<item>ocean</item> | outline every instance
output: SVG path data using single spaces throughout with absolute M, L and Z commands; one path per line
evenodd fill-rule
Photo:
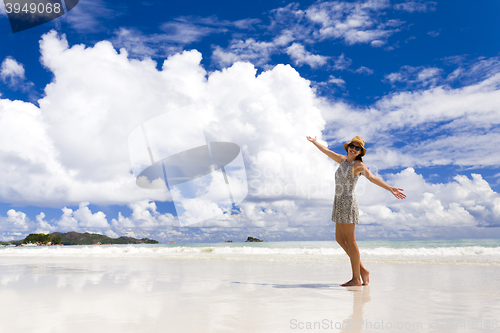
M 271 242 L 249 243 L 242 242 L 226 243 L 157 244 L 130 245 L 55 246 L 51 247 L 0 247 L 0 257 L 71 257 L 132 258 L 199 259 L 245 261 L 323 262 L 343 262 L 348 261 L 348 257 L 336 242 L 330 241 L 285 241 L 281 242 Z M 382 240 L 358 241 L 362 261 L 376 263 L 448 264 L 500 266 L 500 239 L 466 239 L 464 240 Z
M 130 245 L 67 246 L 53 247 L 0 247 L 0 332 L 69 332 L 76 333 L 197 332 L 323 332 L 485 332 L 498 331 L 500 325 L 500 239 L 475 240 L 405 240 L 359 241 L 362 262 L 370 272 L 370 285 L 359 287 L 341 287 L 352 275 L 348 257 L 336 242 L 328 241 Z

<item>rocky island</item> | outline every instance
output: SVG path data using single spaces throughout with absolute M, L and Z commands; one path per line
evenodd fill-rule
M 249 236 L 245 242 L 262 242 L 264 241 L 250 236 Z
M 73 231 L 65 233 L 57 232 L 49 234 L 29 234 L 25 239 L 5 242 L 0 242 L 1 245 L 34 246 L 74 245 L 100 245 L 129 244 L 159 244 L 159 242 L 155 240 L 147 238 L 137 239 L 130 237 L 124 236 L 117 238 L 111 238 L 101 234 L 85 233 L 79 233 Z

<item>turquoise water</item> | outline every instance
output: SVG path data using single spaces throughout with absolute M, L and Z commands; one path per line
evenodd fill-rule
M 427 248 L 450 247 L 468 247 L 472 246 L 493 247 L 500 247 L 500 239 L 462 239 L 460 240 L 377 240 L 357 241 L 359 248 L 373 249 L 382 247 L 395 249 L 408 248 Z M 160 246 L 175 247 L 179 246 L 188 247 L 246 247 L 250 246 L 260 248 L 300 248 L 304 249 L 325 248 L 337 248 L 340 246 L 334 241 L 284 241 L 280 242 L 244 242 L 222 243 L 188 243 L 166 244 L 158 244 L 155 246 Z
M 156 244 L 133 245 L 65 246 L 43 247 L 6 247 L 0 248 L 0 257 L 92 257 L 115 258 L 138 258 L 191 259 L 232 260 L 237 261 L 249 260 L 254 261 L 338 262 L 348 261 L 348 257 L 340 246 L 334 241 L 290 241 L 288 242 L 269 242 L 247 243 L 243 242 L 227 243 Z M 426 240 L 358 241 L 362 262 L 438 264 L 500 265 L 500 239 L 471 239 L 469 240 Z

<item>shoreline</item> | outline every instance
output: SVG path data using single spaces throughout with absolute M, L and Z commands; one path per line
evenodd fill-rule
M 86 245 L 50 246 L 4 247 L 0 248 L 0 257 L 3 261 L 9 258 L 37 258 L 47 260 L 51 258 L 86 258 L 159 259 L 166 261 L 171 260 L 198 260 L 244 262 L 254 262 L 341 263 L 348 262 L 348 257 L 339 246 L 321 247 L 323 243 L 313 247 L 309 243 L 307 247 L 274 247 L 269 242 L 267 246 L 230 244 L 232 246 L 190 246 L 155 244 L 127 244 L 95 246 Z M 468 247 L 405 248 L 388 248 L 384 247 L 363 249 L 360 250 L 363 262 L 371 264 L 392 264 L 441 265 L 481 266 L 500 266 L 500 247 L 466 246 Z

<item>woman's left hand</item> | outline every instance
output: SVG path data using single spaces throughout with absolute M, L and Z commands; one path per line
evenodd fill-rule
M 401 199 L 405 199 L 406 197 L 406 196 L 403 192 L 402 194 L 403 189 L 394 187 L 391 187 L 390 191 L 396 198 Z

